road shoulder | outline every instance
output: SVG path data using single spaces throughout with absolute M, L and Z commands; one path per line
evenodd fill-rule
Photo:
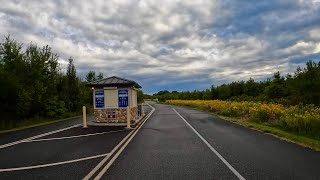
M 185 106 L 173 105 L 175 106 L 196 110 L 207 113 L 223 120 L 236 124 L 249 128 L 253 130 L 261 132 L 275 137 L 282 140 L 299 145 L 303 147 L 311 149 L 316 151 L 320 151 L 320 141 L 303 136 L 284 131 L 275 127 L 274 127 L 259 123 L 255 123 L 241 120 L 242 119 L 237 118 L 229 117 L 218 115 L 212 112 L 199 108 Z

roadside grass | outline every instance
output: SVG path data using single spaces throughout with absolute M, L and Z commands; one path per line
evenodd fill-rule
M 75 114 L 70 114 L 70 116 L 68 117 L 57 119 L 38 118 L 30 119 L 21 121 L 14 123 L 7 125 L 9 124 L 3 125 L 5 124 L 1 124 L 0 134 L 10 132 L 16 131 L 29 128 L 46 125 L 63 121 L 71 120 L 72 119 L 81 117 L 81 114 L 80 116 L 78 112 L 77 114 L 73 113 Z
M 286 141 L 301 145 L 301 146 L 313 149 L 313 150 L 320 151 L 320 141 L 315 139 L 310 138 L 305 136 L 294 134 L 290 132 L 287 132 L 276 127 L 274 127 L 264 124 L 255 123 L 241 120 L 242 119 L 233 118 L 210 113 L 217 116 L 221 118 L 222 119 L 238 124 L 252 129 L 272 135 Z
M 201 111 L 206 112 L 222 119 L 239 125 L 268 134 L 283 140 L 293 143 L 318 151 L 320 151 L 320 140 L 317 138 L 308 137 L 303 135 L 281 129 L 279 127 L 275 126 L 262 122 L 253 122 L 237 117 L 231 117 L 220 115 L 211 111 L 204 107 L 185 105 L 169 103 L 163 103 L 166 104 L 180 106 L 187 107 Z

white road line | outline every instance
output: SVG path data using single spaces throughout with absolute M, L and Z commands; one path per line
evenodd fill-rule
M 101 171 L 94 179 L 95 180 L 99 180 L 105 173 L 108 169 L 113 163 L 121 153 L 131 141 L 133 138 L 144 124 L 149 118 L 155 110 L 155 108 L 150 105 L 147 102 L 146 104 L 152 108 L 151 112 L 147 115 L 144 121 L 138 128 L 134 133 L 129 139 L 120 149 L 106 165 Z
M 110 153 L 105 153 L 107 154 L 102 154 L 88 157 L 77 159 L 66 161 L 58 162 L 54 163 L 46 164 L 31 166 L 22 167 L 12 168 L 0 169 L 0 172 L 8 172 L 13 171 L 26 170 L 40 168 L 46 167 L 55 166 L 59 165 L 72 163 L 82 161 L 93 159 L 105 156 L 109 154 Z
M 174 110 L 178 116 L 189 126 L 202 141 L 208 146 L 211 151 L 215 153 L 222 162 L 238 177 L 238 179 L 243 180 L 245 180 L 245 178 L 229 164 L 215 149 L 200 135 L 179 113 L 173 108 L 172 107 L 173 112 Z
M 85 137 L 91 136 L 100 135 L 111 133 L 125 131 L 125 129 L 121 130 L 113 131 L 104 132 L 96 133 L 88 134 L 78 135 L 72 136 L 68 136 L 53 138 L 42 139 L 38 139 L 27 141 L 26 142 L 26 143 L 31 142 L 47 141 L 57 140 L 68 139 L 76 138 Z
M 110 157 L 112 155 L 116 152 L 119 148 L 132 134 L 133 132 L 134 134 L 134 130 L 132 131 L 117 145 L 110 153 L 111 154 L 107 156 L 90 172 L 85 178 L 84 176 L 83 180 L 87 180 L 91 178 L 103 165 Z M 153 110 L 146 116 L 145 120 L 146 120 L 150 117 L 153 112 L 154 112 L 154 108 L 151 106 L 147 103 L 145 104 L 149 105 L 152 109 L 153 108 Z
M 27 142 L 31 140 L 46 136 L 56 133 L 71 129 L 72 128 L 74 128 L 79 126 L 82 124 L 79 124 L 65 128 L 60 129 L 53 131 L 49 132 L 34 136 L 24 139 L 9 143 L 5 144 L 0 146 L 0 149 L 5 148 L 16 145 L 22 143 Z
M 103 160 L 102 158 L 102 161 L 98 163 L 96 167 L 89 172 L 89 174 L 84 177 L 83 180 L 87 180 L 91 178 L 103 165 L 110 157 L 123 143 L 124 142 L 127 140 L 134 131 L 131 131 L 118 145 L 114 148 L 113 149 Z

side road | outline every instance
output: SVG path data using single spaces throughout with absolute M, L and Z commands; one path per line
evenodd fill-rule
M 63 124 L 53 124 L 54 126 L 46 126 L 18 131 L 10 134 L 12 136 L 16 135 L 18 137 L 14 137 L 7 136 L 7 138 L 15 141 L 0 145 L 0 179 L 88 179 L 92 179 L 102 172 L 105 166 L 109 164 L 112 159 L 126 146 L 143 125 L 153 112 L 155 110 L 147 104 L 145 110 L 146 115 L 135 128 L 127 129 L 123 127 L 111 126 L 91 126 L 88 128 L 82 128 L 80 118 L 68 122 Z M 91 116 L 89 120 L 93 118 Z
M 15 131 L 5 133 L 1 133 L 0 136 L 0 145 L 23 139 L 33 136 L 45 133 L 72 126 L 83 123 L 82 122 L 82 117 L 77 117 L 79 118 L 74 118 L 69 120 L 58 122 L 46 125 L 34 127 L 29 128 Z M 89 121 L 93 119 L 93 116 L 91 115 L 87 117 Z

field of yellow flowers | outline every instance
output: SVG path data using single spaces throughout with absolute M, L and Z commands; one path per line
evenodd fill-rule
M 222 100 L 169 100 L 165 102 L 173 105 L 177 105 L 188 106 L 198 108 L 208 111 L 213 112 L 219 115 L 238 118 L 244 121 L 249 121 L 259 123 L 263 123 L 269 125 L 278 127 L 282 129 L 300 134 L 311 136 L 317 139 L 320 139 L 320 108 L 312 105 L 298 105 L 294 106 L 286 107 L 280 104 L 267 103 L 247 102 L 221 101 Z

